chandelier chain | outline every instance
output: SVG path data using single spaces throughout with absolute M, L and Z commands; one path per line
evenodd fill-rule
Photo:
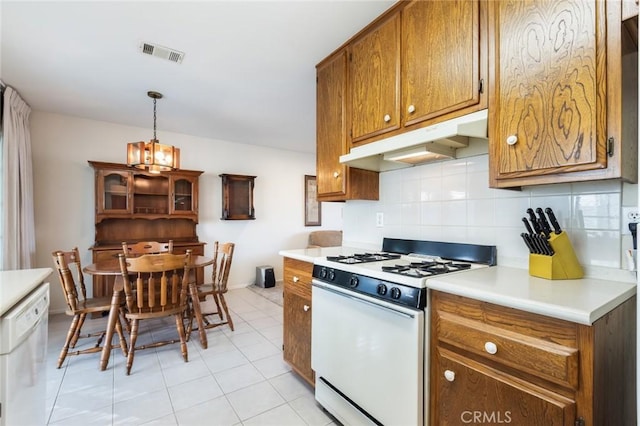
M 155 98 L 153 98 L 153 105 L 154 109 L 153 114 L 153 139 L 156 140 L 157 140 L 156 135 L 156 107 L 157 99 Z

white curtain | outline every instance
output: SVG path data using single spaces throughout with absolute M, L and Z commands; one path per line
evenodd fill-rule
M 32 267 L 35 257 L 35 239 L 32 162 L 29 124 L 30 108 L 13 88 L 7 87 L 4 92 L 2 154 L 2 204 L 3 208 L 2 227 L 2 246 L 3 270 L 26 269 Z

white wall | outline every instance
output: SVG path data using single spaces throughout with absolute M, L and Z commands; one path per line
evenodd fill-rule
M 423 165 L 380 174 L 381 201 L 349 201 L 344 208 L 344 244 L 378 249 L 384 237 L 497 245 L 499 265 L 528 268 L 528 251 L 519 235 L 526 230 L 521 220 L 526 215 L 526 208 L 552 207 L 562 228 L 566 230 L 578 257 L 588 276 L 635 282 L 635 274 L 627 270 L 626 259 L 621 258 L 623 251 L 632 247 L 631 236 L 621 234 L 621 230 L 629 225 L 621 217 L 621 206 L 638 206 L 637 185 L 625 184 L 618 181 L 605 181 L 525 187 L 521 191 L 488 188 L 488 155 Z M 376 212 L 384 213 L 384 227 L 376 227 Z
M 308 232 L 319 229 L 342 229 L 342 203 L 322 203 L 322 227 L 304 227 L 304 175 L 315 175 L 315 155 L 306 154 L 158 131 L 159 141 L 173 144 L 181 149 L 181 166 L 185 169 L 205 171 L 199 180 L 199 221 L 197 231 L 200 241 L 212 243 L 216 240 L 236 242 L 236 248 L 229 284 L 231 288 L 251 285 L 255 279 L 255 266 L 272 264 L 277 279 L 282 279 L 282 258 L 277 254 L 279 250 L 306 247 Z M 78 245 L 84 265 L 91 263 L 90 248 L 94 242 L 94 176 L 88 160 L 122 163 L 126 161 L 126 142 L 151 140 L 152 130 L 35 111 L 31 114 L 31 129 L 34 175 L 36 237 L 36 267 L 52 267 L 51 252 L 58 249 L 69 249 Z M 256 210 L 256 221 L 221 221 L 221 173 L 255 175 L 254 206 Z M 51 311 L 61 311 L 66 306 L 61 293 L 53 290 Z M 205 254 L 210 256 L 212 245 L 205 247 Z M 57 278 L 52 275 L 52 285 L 57 286 Z

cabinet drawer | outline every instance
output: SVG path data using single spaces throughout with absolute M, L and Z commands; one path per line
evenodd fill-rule
M 311 299 L 311 284 L 313 267 L 312 263 L 285 257 L 284 260 L 284 292 L 293 292 L 304 298 Z
M 438 425 L 481 424 L 542 425 L 573 425 L 576 418 L 576 404 L 574 400 L 562 396 L 542 387 L 537 386 L 443 348 L 438 348 L 435 362 L 433 367 L 432 386 L 431 391 L 441 403 L 431 410 L 431 424 Z M 474 422 L 474 416 L 480 413 L 482 417 Z
M 578 389 L 579 379 L 579 352 L 577 348 L 576 326 L 571 323 L 457 296 L 434 292 L 432 296 L 432 307 L 435 335 L 437 341 L 474 354 L 485 359 L 572 389 Z
M 310 285 L 311 283 L 313 267 L 313 264 L 311 263 L 289 258 L 284 258 L 284 278 L 285 282 L 296 283 L 302 283 Z
M 441 313 L 438 322 L 438 337 L 440 341 L 484 357 L 491 360 L 517 369 L 574 389 L 578 388 L 578 350 L 522 334 L 516 333 L 446 313 Z

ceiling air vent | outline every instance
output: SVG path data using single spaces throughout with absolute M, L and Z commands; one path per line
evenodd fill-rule
M 184 52 L 182 52 L 162 46 L 144 42 L 140 46 L 140 50 L 142 53 L 154 56 L 174 62 L 181 63 L 184 57 Z

